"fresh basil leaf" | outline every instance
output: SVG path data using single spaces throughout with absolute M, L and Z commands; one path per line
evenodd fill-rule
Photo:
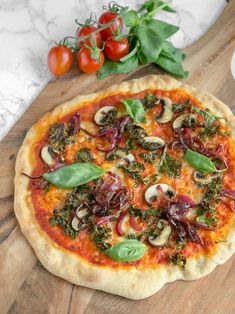
M 141 48 L 139 47 L 138 51 L 137 52 L 138 57 L 141 63 L 144 64 L 148 64 L 148 61 Z
M 179 30 L 179 27 L 162 21 L 160 20 L 152 19 L 148 24 L 148 28 L 154 30 L 162 39 L 166 39 L 173 35 L 175 33 Z
M 167 41 L 165 41 L 163 47 L 162 52 L 161 50 L 161 55 L 163 55 L 168 58 L 176 62 L 182 62 L 184 59 L 186 55 L 185 54 L 181 52 L 181 50 L 175 47 L 174 46 L 173 44 Z
M 164 43 L 164 39 L 160 36 L 157 29 L 155 29 L 151 28 L 146 25 L 141 25 L 136 27 L 136 34 L 140 42 L 142 51 L 146 58 L 149 64 L 155 61 L 158 57 L 162 49 Z
M 86 183 L 98 178 L 105 173 L 106 170 L 94 164 L 90 163 L 74 163 L 74 164 L 62 167 L 52 172 L 43 174 L 43 176 L 46 180 L 55 185 L 63 189 L 72 188 Z
M 125 240 L 116 244 L 110 248 L 104 251 L 104 253 L 114 260 L 126 262 L 130 262 L 135 261 L 141 258 L 145 253 L 147 249 L 146 245 L 143 243 L 137 240 Z
M 136 122 L 143 123 L 145 122 L 145 111 L 142 102 L 138 99 L 124 99 L 120 101 L 125 105 L 126 110 L 128 113 Z
M 137 68 L 138 66 L 138 59 L 137 55 L 135 55 L 133 56 L 124 62 L 114 62 L 107 60 L 106 60 L 104 64 L 101 68 L 97 73 L 97 79 L 101 80 L 108 76 L 112 74 L 116 74 L 127 73 Z
M 179 77 L 186 78 L 188 77 L 189 72 L 184 70 L 184 69 L 181 62 L 176 62 L 168 58 L 161 54 L 160 55 L 156 61 L 154 62 L 167 72 Z
M 136 11 L 131 9 L 131 10 L 128 11 L 123 13 L 122 16 L 123 21 L 126 27 L 134 27 L 139 24 L 139 19 L 138 15 Z
M 214 163 L 207 157 L 201 154 L 196 152 L 189 149 L 187 149 L 185 154 L 183 158 L 188 164 L 198 171 L 199 171 L 202 173 L 206 173 L 217 172 L 217 170 Z

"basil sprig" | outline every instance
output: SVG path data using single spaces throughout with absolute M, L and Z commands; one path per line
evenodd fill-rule
M 104 253 L 114 260 L 126 262 L 131 262 L 140 259 L 145 253 L 147 249 L 146 245 L 141 242 L 137 240 L 125 240 L 116 244 L 110 248 L 104 251 Z
M 145 121 L 145 111 L 142 102 L 138 99 L 123 99 L 121 102 L 124 104 L 127 112 L 136 122 L 140 123 L 144 123 Z
M 130 52 L 118 62 L 106 61 L 99 71 L 97 73 L 97 78 L 102 79 L 111 74 L 127 73 L 137 68 L 139 63 L 142 64 L 154 63 L 162 68 L 167 72 L 180 77 L 187 78 L 188 72 L 184 70 L 182 63 L 186 56 L 182 51 L 172 45 L 168 40 L 168 39 L 179 30 L 179 27 L 154 18 L 156 14 L 159 10 L 164 10 L 170 13 L 174 13 L 176 12 L 166 1 L 154 0 L 147 0 L 137 11 L 128 7 L 120 14 L 129 33 L 129 38 Z
M 74 164 L 62 167 L 55 171 L 48 173 L 43 174 L 43 176 L 46 180 L 55 185 L 63 189 L 71 188 L 84 184 L 97 178 L 104 174 L 106 170 L 94 164 L 90 163 L 74 163 Z
M 218 170 L 213 162 L 207 157 L 201 154 L 196 152 L 189 149 L 188 148 L 184 156 L 184 160 L 191 166 L 195 169 L 202 173 L 221 172 L 221 170 Z

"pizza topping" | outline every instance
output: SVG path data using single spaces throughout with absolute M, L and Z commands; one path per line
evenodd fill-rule
M 225 171 L 227 169 L 220 169 L 222 170 L 217 169 L 214 162 L 213 162 L 207 157 L 203 155 L 189 149 L 187 149 L 185 154 L 184 156 L 184 160 L 191 166 L 195 169 L 202 173 L 206 173 L 217 172 Z
M 146 136 L 148 137 L 144 137 L 141 141 L 141 146 L 147 149 L 152 150 L 156 150 L 165 146 L 165 142 L 162 138 L 155 136 Z
M 167 184 L 163 183 L 159 183 L 151 186 L 145 191 L 145 199 L 148 203 L 152 204 L 151 203 L 155 202 L 158 197 L 163 197 L 167 196 L 167 198 L 170 198 L 174 196 L 175 194 L 175 189 L 171 186 Z
M 137 240 L 126 240 L 124 241 L 116 244 L 103 252 L 114 260 L 126 262 L 130 262 L 135 261 L 139 259 L 144 255 L 147 250 L 147 246 L 143 243 Z
M 219 130 L 220 126 L 221 125 L 219 119 L 220 121 L 221 117 L 216 116 L 212 114 L 210 110 L 206 109 L 202 109 L 198 107 L 194 106 L 192 106 L 191 109 L 191 111 L 197 113 L 198 115 L 202 120 L 201 126 L 201 130 L 199 134 L 200 137 L 204 139 L 208 137 L 214 136 Z
M 121 169 L 126 173 L 132 178 L 135 180 L 135 186 L 138 186 L 139 184 L 142 180 L 142 173 L 144 172 L 145 168 L 144 164 L 134 161 L 132 162 L 127 163 L 129 164 L 120 164 L 119 167 Z
M 94 159 L 93 155 L 92 154 L 90 149 L 86 147 L 82 147 L 76 154 L 76 157 L 75 157 L 78 162 L 88 163 L 93 161 Z
M 73 136 L 79 133 L 80 129 L 81 122 L 80 113 L 78 112 L 76 112 L 72 117 L 69 123 L 69 135 L 73 135 Z
M 186 260 L 185 254 L 184 256 L 183 254 L 179 252 L 176 252 L 174 253 L 173 254 L 169 256 L 169 260 L 172 264 L 176 265 L 183 270 L 185 270 Z
M 81 230 L 79 228 L 80 220 L 75 216 L 74 216 L 71 223 L 72 228 L 76 231 L 77 231 Z
M 74 163 L 74 164 L 66 166 L 63 167 L 55 171 L 48 173 L 44 173 L 43 176 L 46 180 L 55 185 L 63 189 L 65 189 L 75 187 L 83 184 L 98 178 L 105 173 L 104 169 L 94 164 L 88 163 Z
M 142 102 L 138 99 L 123 99 L 122 102 L 124 105 L 128 114 L 133 118 L 133 120 L 139 123 L 144 123 L 145 121 L 145 111 Z
M 62 123 L 57 123 L 53 125 L 53 126 L 49 128 L 49 133 L 48 140 L 50 144 L 54 145 L 58 144 L 57 145 L 64 140 L 66 135 L 65 132 L 65 124 L 61 122 Z
M 123 186 L 120 178 L 114 174 L 109 172 L 107 177 L 95 186 L 92 190 L 94 196 L 95 202 L 92 206 L 92 211 L 99 214 L 106 215 L 109 210 L 122 209 L 126 207 L 131 197 L 131 192 L 127 187 Z
M 195 171 L 193 176 L 195 180 L 198 184 L 205 185 L 207 185 L 211 183 L 213 179 L 219 175 L 218 173 L 214 174 L 213 175 L 209 174 L 202 173 L 198 171 Z
M 96 244 L 97 248 L 101 250 L 102 251 L 106 250 L 111 247 L 111 244 L 106 241 L 111 238 L 112 234 L 112 231 L 110 227 L 108 226 L 103 226 L 95 224 L 93 226 L 93 231 L 92 233 L 93 239 Z
M 160 99 L 151 93 L 147 92 L 144 97 L 141 101 L 146 111 L 147 110 L 153 108 L 154 106 L 160 103 Z
M 112 106 L 104 106 L 97 111 L 94 116 L 94 120 L 97 125 L 104 126 L 109 124 L 113 124 L 114 118 L 117 113 L 117 111 L 116 107 Z
M 225 189 L 221 191 L 221 194 L 225 196 L 234 200 L 235 200 L 235 190 L 227 189 Z
M 170 236 L 172 229 L 170 225 L 168 224 L 166 220 L 161 219 L 158 221 L 158 225 L 160 225 L 162 230 L 160 234 L 159 235 L 155 237 L 150 235 L 148 238 L 148 242 L 149 241 L 151 245 L 156 246 L 160 246 L 166 244 L 167 241 Z
M 187 107 L 191 104 L 191 100 L 189 99 L 187 99 L 187 100 L 181 103 L 177 104 L 173 104 L 173 112 L 175 113 L 179 113 L 184 112 Z
M 48 145 L 46 145 L 42 147 L 41 152 L 41 157 L 44 163 L 45 163 L 49 166 L 52 166 L 54 164 L 54 160 L 52 156 L 53 153 L 53 149 Z
M 167 174 L 168 176 L 178 178 L 180 175 L 182 165 L 181 162 L 174 158 L 169 155 L 166 148 L 165 148 L 159 164 L 157 168 L 160 173 Z
M 122 211 L 124 212 L 121 212 L 117 220 L 116 227 L 116 231 L 119 236 L 121 236 L 125 233 L 124 232 L 122 229 L 122 224 L 124 220 L 127 213 L 127 211 Z
M 192 128 L 196 123 L 196 116 L 193 114 L 185 114 L 178 116 L 174 121 L 172 126 L 173 126 L 174 129 L 181 129 L 183 127 L 188 127 Z
M 156 152 L 143 152 L 139 154 L 139 157 L 143 159 L 145 161 L 143 162 L 150 163 L 154 164 L 156 161 L 157 156 L 158 156 Z
M 161 98 L 160 102 L 162 106 L 162 110 L 160 114 L 160 115 L 157 116 L 156 119 L 158 123 L 163 123 L 161 124 L 167 123 L 172 120 L 173 115 L 172 102 L 169 98 L 163 97 L 165 98 Z

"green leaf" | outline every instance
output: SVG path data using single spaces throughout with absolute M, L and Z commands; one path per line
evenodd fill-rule
M 148 61 L 141 48 L 139 48 L 137 52 L 138 57 L 139 59 L 142 64 L 147 64 L 148 62 Z
M 175 33 L 179 30 L 179 27 L 162 21 L 160 20 L 153 19 L 149 22 L 148 27 L 149 28 L 155 31 L 162 39 L 166 39 L 173 35 Z
M 160 55 L 156 61 L 154 62 L 167 72 L 172 74 L 176 76 L 184 78 L 184 79 L 188 77 L 189 72 L 184 70 L 184 69 L 181 62 L 176 62 L 172 60 L 161 54 Z
M 120 62 L 124 62 L 129 59 L 133 56 L 136 55 L 136 54 L 138 50 L 139 43 L 137 40 L 136 46 L 125 56 L 120 59 Z
M 141 25 L 136 28 L 136 34 L 140 42 L 142 51 L 145 56 L 149 64 L 155 61 L 158 57 L 162 49 L 164 43 L 164 39 L 158 34 L 158 31 L 148 27 L 147 25 Z
M 138 99 L 124 99 L 120 101 L 125 105 L 126 110 L 128 113 L 136 122 L 143 123 L 145 122 L 145 111 L 142 102 Z
M 46 180 L 55 185 L 63 189 L 71 188 L 84 184 L 93 180 L 99 177 L 104 174 L 106 170 L 94 164 L 90 163 L 74 163 L 74 164 L 62 167 L 52 172 L 43 174 L 43 176 Z
M 149 12 L 151 12 L 155 10 L 164 4 L 166 5 L 161 9 L 163 10 L 171 13 L 175 13 L 176 11 L 172 8 L 171 8 L 169 4 L 168 5 L 165 1 L 155 0 L 151 0 L 147 1 L 140 7 L 139 12 L 143 12 L 141 11 L 146 10 Z
M 205 173 L 218 172 L 218 170 L 216 168 L 214 163 L 207 157 L 203 155 L 189 149 L 187 149 L 183 159 L 191 166 L 198 171 L 202 172 L 200 173 Z
M 166 11 L 170 13 L 176 13 L 176 12 L 168 3 L 162 10 Z M 159 5 L 161 5 L 165 3 L 164 1 L 159 1 Z
M 130 10 L 128 11 L 123 13 L 122 16 L 123 21 L 126 27 L 135 27 L 139 22 L 139 18 L 137 12 L 134 10 Z
M 138 66 L 138 59 L 137 55 L 135 55 L 133 56 L 124 62 L 114 62 L 107 60 L 105 62 L 101 69 L 97 72 L 97 79 L 101 80 L 108 76 L 112 74 L 116 74 L 127 73 L 137 68 Z
M 182 62 L 185 58 L 186 55 L 185 54 L 181 52 L 181 50 L 175 47 L 174 46 L 173 44 L 167 41 L 165 41 L 163 47 L 162 52 L 161 50 L 161 55 L 162 55 L 176 62 Z
M 135 261 L 141 258 L 145 253 L 147 249 L 146 245 L 141 242 L 137 240 L 125 240 L 116 244 L 110 248 L 104 251 L 104 253 L 114 260 L 126 262 L 130 262 Z

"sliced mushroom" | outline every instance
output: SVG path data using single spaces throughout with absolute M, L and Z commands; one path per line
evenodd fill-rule
M 169 238 L 170 235 L 172 230 L 170 225 L 165 220 L 161 219 L 164 225 L 162 230 L 159 236 L 155 237 L 157 238 L 150 236 L 148 237 L 148 241 L 154 246 L 160 246 L 165 244 Z
M 78 218 L 75 216 L 74 216 L 71 223 L 72 228 L 77 231 L 79 230 L 79 227 L 78 226 L 80 222 L 79 218 Z
M 97 125 L 106 125 L 108 124 L 108 120 L 107 118 L 109 115 L 112 119 L 117 113 L 117 111 L 116 107 L 112 106 L 104 106 L 97 111 L 94 116 L 94 121 L 95 121 Z
M 134 139 L 138 141 L 142 139 L 143 137 L 147 136 L 147 133 L 145 129 L 139 126 L 135 125 L 131 125 L 129 126 L 128 127 L 128 131 L 131 139 Z
M 167 184 L 163 183 L 159 183 L 151 186 L 145 191 L 145 200 L 149 203 L 151 203 L 155 201 L 160 195 L 160 194 L 157 188 L 160 186 L 165 195 L 166 195 L 169 197 L 173 197 L 175 194 L 175 189 L 171 186 Z
M 166 123 L 168 122 L 172 119 L 173 115 L 172 101 L 168 98 L 165 97 L 160 100 L 162 101 L 160 101 L 163 107 L 161 114 L 157 117 L 156 118 L 157 122 L 162 123 Z
M 152 150 L 156 150 L 160 148 L 165 146 L 165 142 L 162 138 L 155 136 L 146 136 L 148 137 L 144 137 L 141 142 L 141 146 L 142 146 L 147 149 Z
M 48 145 L 46 145 L 42 147 L 41 152 L 41 157 L 44 163 L 45 163 L 50 166 L 52 166 L 54 164 L 54 160 L 51 153 L 49 152 L 53 149 Z
M 193 175 L 194 176 L 194 180 L 198 183 L 203 185 L 207 185 L 211 183 L 215 177 L 217 177 L 221 174 L 217 173 L 213 175 L 207 176 L 197 171 L 195 171 Z
M 127 154 L 124 158 L 127 160 L 129 161 L 127 162 L 131 162 L 130 163 L 135 161 L 135 156 L 131 153 Z
M 195 219 L 197 215 L 196 210 L 195 208 L 190 208 L 189 207 L 188 212 L 186 216 L 187 218 L 191 219 Z
M 82 219 L 88 215 L 89 213 L 88 209 L 86 208 L 80 209 L 78 208 L 76 212 L 76 216 L 80 219 Z
M 191 126 L 195 124 L 197 120 L 195 115 L 193 114 L 183 114 L 179 116 L 174 120 L 172 127 L 173 126 L 174 129 L 178 129 L 182 128 L 183 125 Z

